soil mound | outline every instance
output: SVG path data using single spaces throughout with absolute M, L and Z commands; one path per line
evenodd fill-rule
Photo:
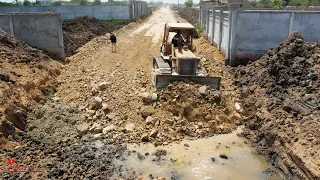
M 198 9 L 190 8 L 179 8 L 179 10 L 178 15 L 182 17 L 182 18 L 186 20 L 193 25 L 196 25 L 199 21 L 199 11 Z M 177 8 L 176 10 L 178 10 Z
M 277 47 L 273 48 L 258 60 L 244 67 L 238 67 L 236 73 L 237 85 L 241 87 L 241 91 L 245 111 L 249 117 L 246 125 L 247 129 L 244 135 L 252 141 L 265 154 L 290 177 L 302 179 L 306 178 L 315 179 L 320 178 L 320 155 L 318 150 L 320 147 L 320 133 L 318 127 L 320 127 L 320 85 L 319 80 L 320 76 L 317 68 L 320 62 L 319 57 L 320 48 L 319 43 L 305 42 L 299 33 L 293 31 L 288 38 Z M 293 170 L 289 173 L 285 168 Z
M 78 17 L 72 20 L 66 21 L 64 21 L 62 25 L 63 27 L 63 34 L 64 40 L 65 52 L 67 56 L 70 56 L 76 53 L 78 48 L 79 48 L 97 36 L 105 35 L 107 33 L 121 28 L 126 24 L 120 25 L 109 25 L 93 17 L 81 16 L 83 17 Z
M 1 61 L 6 61 L 10 63 L 28 63 L 32 61 L 46 61 L 50 59 L 49 57 L 40 50 L 31 47 L 26 43 L 8 34 L 4 31 L 0 29 L 0 57 Z
M 47 93 L 48 88 L 54 84 L 54 79 L 60 72 L 61 67 L 58 62 L 54 61 L 51 59 L 41 51 L 31 47 L 24 42 L 16 38 L 11 36 L 2 30 L 0 28 L 0 105 L 0 125 L 0 137 L 7 137 L 10 135 L 15 136 L 15 127 L 21 130 L 24 130 L 26 125 L 26 112 L 34 103 L 44 99 L 44 94 Z

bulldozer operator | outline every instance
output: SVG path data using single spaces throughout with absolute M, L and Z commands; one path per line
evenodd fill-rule
M 176 48 L 177 47 L 179 52 L 182 53 L 182 48 L 187 48 L 188 44 L 182 35 L 180 30 L 178 30 L 176 35 L 172 38 L 171 45 L 172 43 L 173 48 Z M 176 71 L 176 67 L 178 67 L 178 64 L 176 59 L 174 58 L 172 58 L 172 75 L 179 75 Z M 200 66 L 200 62 L 198 60 L 197 63 L 198 71 L 201 71 L 199 70 Z M 187 36 L 187 40 L 189 39 Z

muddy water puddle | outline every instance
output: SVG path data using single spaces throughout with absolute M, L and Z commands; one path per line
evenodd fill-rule
M 132 145 L 127 146 L 133 153 L 127 156 L 125 161 L 114 160 L 117 165 L 123 165 L 123 169 L 127 169 L 129 173 L 133 169 L 137 175 L 142 175 L 148 177 L 152 174 L 153 177 L 163 177 L 167 179 L 199 179 L 203 180 L 208 179 L 235 179 L 239 180 L 258 179 L 264 180 L 265 179 L 282 179 L 272 165 L 264 160 L 264 157 L 256 153 L 255 149 L 245 143 L 245 139 L 237 136 L 236 134 L 242 131 L 240 128 L 231 134 L 219 135 L 209 138 L 192 141 L 184 141 L 179 144 L 174 144 L 163 147 L 155 147 L 152 144 Z M 158 150 L 167 150 L 167 155 L 163 156 L 157 158 L 154 154 Z M 228 159 L 224 159 L 219 156 L 222 154 L 226 155 Z M 118 175 L 114 175 L 113 178 L 117 178 Z M 123 173 L 122 176 L 127 177 Z

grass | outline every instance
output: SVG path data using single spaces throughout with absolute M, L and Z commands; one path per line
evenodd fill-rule
M 110 25 L 121 25 L 128 24 L 133 21 L 129 20 L 100 20 L 104 23 Z
M 206 29 L 206 26 L 204 25 L 200 25 L 202 24 L 198 23 L 195 25 L 195 29 L 199 37 L 200 37 L 201 33 Z

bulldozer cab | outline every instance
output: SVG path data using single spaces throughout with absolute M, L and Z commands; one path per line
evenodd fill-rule
M 174 38 L 178 33 L 179 32 L 183 40 L 183 44 L 185 51 L 190 51 L 185 54 L 192 54 L 190 49 L 192 48 L 193 38 L 195 30 L 194 26 L 193 26 L 189 23 L 166 23 L 164 29 L 163 39 L 161 47 L 161 52 L 162 56 L 176 56 L 175 49 L 177 49 L 177 44 L 174 39 Z
M 199 57 L 198 57 L 191 51 L 193 43 L 193 38 L 195 34 L 195 27 L 188 23 L 166 23 L 164 27 L 164 31 L 162 43 L 160 49 L 160 56 L 154 56 L 153 59 L 152 78 L 152 82 L 156 88 L 162 88 L 173 82 L 178 81 L 189 80 L 199 84 L 207 85 L 216 89 L 220 89 L 220 85 L 221 77 L 210 77 L 205 69 L 202 65 Z

